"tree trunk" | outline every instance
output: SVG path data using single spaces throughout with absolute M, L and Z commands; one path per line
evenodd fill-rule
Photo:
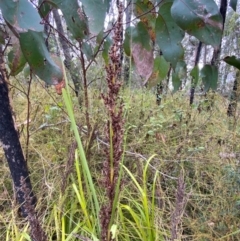
M 194 66 L 197 66 L 199 62 L 201 54 L 202 44 L 202 42 L 199 42 L 198 47 L 196 51 L 195 60 Z M 196 82 L 195 84 L 193 80 L 191 84 L 190 97 L 190 105 L 192 105 L 194 101 L 195 92 L 196 84 Z
M 240 80 L 240 74 L 238 70 L 235 78 L 232 92 L 230 98 L 230 102 L 228 106 L 227 113 L 228 116 L 231 117 L 235 117 L 237 108 L 237 102 L 239 99 L 240 93 L 239 88 L 240 82 L 239 84 Z
M 60 16 L 57 9 L 53 9 L 53 14 L 55 21 L 59 37 L 59 40 L 62 47 L 65 59 L 64 63 L 66 67 L 69 71 L 71 77 L 74 84 L 75 92 L 78 97 L 80 87 L 80 83 L 79 76 L 76 74 L 74 74 L 74 69 L 71 62 L 71 56 L 68 44 L 64 38 L 64 32 Z
M 23 204 L 24 204 L 25 200 L 23 191 L 21 189 L 22 184 L 21 182 L 21 178 L 25 179 L 26 186 L 30 191 L 31 202 L 34 206 L 36 203 L 36 198 L 33 193 L 28 170 L 19 139 L 17 131 L 15 128 L 9 97 L 8 88 L 6 81 L 2 73 L 0 76 L 0 140 L 9 166 L 15 189 L 18 203 L 22 206 L 20 208 L 22 216 L 26 217 L 27 213 L 25 208 Z

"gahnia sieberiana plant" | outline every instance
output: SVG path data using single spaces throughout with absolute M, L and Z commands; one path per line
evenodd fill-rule
M 119 179 L 120 165 L 123 149 L 123 106 L 119 99 L 119 93 L 122 83 L 120 79 L 121 71 L 121 59 L 122 37 L 123 27 L 122 23 L 123 17 L 123 5 L 118 0 L 117 4 L 118 12 L 118 16 L 116 24 L 114 28 L 113 44 L 110 49 L 109 54 L 109 63 L 106 67 L 107 77 L 106 76 L 107 84 L 107 93 L 102 95 L 103 100 L 108 113 L 108 119 L 105 130 L 107 139 L 109 142 L 109 147 L 105 148 L 106 159 L 103 164 L 103 173 L 105 178 L 104 183 L 107 199 L 103 205 L 100 212 L 101 226 L 101 241 L 108 241 L 115 239 L 111 232 L 111 230 L 114 224 L 113 222 L 115 217 L 116 206 L 120 188 L 121 185 Z

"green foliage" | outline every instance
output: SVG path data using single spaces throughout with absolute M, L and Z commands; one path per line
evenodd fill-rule
M 199 1 L 191 0 L 175 0 L 172 6 L 171 11 L 172 16 L 176 23 L 185 31 L 189 34 L 194 36 L 204 43 L 209 44 L 215 47 L 219 46 L 221 42 L 222 30 L 223 29 L 222 22 L 222 18 L 219 12 L 218 7 L 214 0 L 203 0 Z
M 154 59 L 154 63 L 153 72 L 148 82 L 148 87 L 152 87 L 157 85 L 157 83 L 159 83 L 163 80 L 164 80 L 168 73 L 170 66 L 170 65 L 165 59 L 163 56 L 158 56 Z
M 236 10 L 238 0 L 230 0 L 229 6 L 230 5 L 235 12 Z
M 38 10 L 41 17 L 44 18 L 48 15 L 51 10 L 51 5 L 47 2 L 43 0 L 39 0 L 38 5 L 39 6 Z
M 105 20 L 106 13 L 108 12 L 111 0 L 82 0 L 83 7 L 89 19 L 89 28 L 91 33 L 94 34 L 98 34 L 103 28 Z
M 78 40 L 82 40 L 87 37 L 89 33 L 88 26 L 87 18 L 84 12 L 79 5 L 77 0 L 51 0 L 50 2 L 57 6 L 62 12 L 67 25 L 69 30 L 72 34 L 74 38 Z
M 58 65 L 54 62 L 47 49 L 44 41 L 43 34 L 42 32 L 37 32 L 30 30 L 28 30 L 28 32 L 20 34 L 20 38 L 19 39 L 22 51 L 30 66 L 33 71 L 33 73 L 37 74 L 40 78 L 49 84 L 57 84 L 57 83 L 62 81 L 63 77 L 62 75 L 62 71 Z M 37 48 L 35 47 L 38 46 Z
M 41 19 L 37 11 L 29 1 L 25 0 L 19 1 L 8 0 L 4 0 L 0 2 L 0 6 L 2 13 L 3 16 L 8 25 L 15 35 L 17 36 L 21 33 L 27 32 L 30 29 L 34 31 L 40 32 L 43 31 L 43 25 L 40 24 L 41 20 Z
M 218 74 L 218 70 L 216 66 L 210 65 L 206 65 L 201 69 L 200 74 L 201 78 L 204 85 L 204 91 L 208 91 L 209 89 L 216 90 L 217 88 Z
M 184 32 L 180 29 L 174 21 L 171 15 L 170 10 L 172 6 L 173 2 L 171 0 L 167 1 L 164 1 L 160 4 L 159 9 L 159 14 L 156 20 L 156 42 L 160 48 L 162 52 L 164 57 L 167 61 L 171 63 L 174 68 L 176 67 L 178 61 L 183 59 L 184 51 L 181 42 L 184 36 Z
M 41 19 L 36 10 L 30 2 L 26 0 L 21 1 L 1 1 L 0 6 L 3 16 L 14 35 L 19 38 L 21 49 L 17 45 L 14 49 L 19 51 L 11 55 L 10 53 L 9 59 L 11 64 L 11 70 L 13 75 L 15 75 L 23 69 L 25 60 L 26 59 L 28 63 L 31 67 L 34 73 L 38 75 L 43 80 L 50 84 L 56 84 L 62 81 L 62 72 L 60 68 L 54 63 L 48 51 L 47 50 L 43 36 L 43 27 L 40 23 Z M 20 54 L 23 53 L 24 57 Z
M 184 168 L 187 194 L 190 193 L 181 225 L 184 232 L 180 239 L 201 240 L 226 240 L 236 240 L 240 233 L 235 233 L 239 226 L 239 173 L 238 158 L 229 154 L 238 152 L 240 140 L 240 129 L 238 125 L 235 132 L 228 131 L 228 122 L 225 107 L 228 101 L 217 94 L 212 112 L 203 111 L 200 115 L 196 107 L 188 108 L 188 101 L 185 95 L 178 93 L 164 97 L 161 107 L 154 105 L 155 97 L 151 91 L 125 88 L 121 94 L 125 104 L 124 110 L 125 116 L 125 136 L 123 177 L 125 181 L 121 189 L 116 211 L 117 217 L 113 220 L 117 241 L 130 241 L 150 240 L 151 236 L 158 240 L 165 240 L 170 237 L 171 224 L 170 218 L 175 206 L 176 180 L 180 171 Z M 29 166 L 35 190 L 39 198 L 38 206 L 42 224 L 48 236 L 49 241 L 59 240 L 60 241 L 86 239 L 97 240 L 97 218 L 91 203 L 92 193 L 88 190 L 81 158 L 80 151 L 73 152 L 74 160 L 72 168 L 69 163 L 71 153 L 68 147 L 75 138 L 67 112 L 61 96 L 55 96 L 51 88 L 44 90 L 38 82 L 33 82 L 31 89 L 30 133 L 29 160 Z M 106 199 L 102 186 L 102 162 L 104 158 L 103 149 L 105 145 L 101 138 L 105 133 L 104 126 L 106 119 L 106 114 L 98 97 L 100 92 L 92 87 L 90 92 L 91 116 L 98 125 L 98 134 L 87 160 L 100 206 Z M 0 172 L 0 181 L 4 188 L 0 202 L 2 208 L 0 216 L 0 240 L 27 240 L 28 226 L 18 219 L 14 209 L 11 213 L 12 205 L 12 186 L 7 165 L 3 160 Z M 27 101 L 24 94 L 28 87 L 13 79 L 12 85 L 17 87 L 12 93 L 18 126 L 26 120 L 27 108 Z M 88 141 L 81 127 L 85 125 L 83 111 L 78 107 L 77 98 L 72 97 L 72 104 L 76 122 L 80 124 L 77 128 L 85 148 Z M 19 126 L 23 151 L 26 147 L 26 125 Z M 65 191 L 61 193 L 61 186 L 63 182 L 67 183 Z M 71 170 L 71 177 L 65 178 L 66 170 Z M 221 153 L 228 155 L 227 159 L 220 157 Z M 0 149 L 0 159 L 4 160 L 2 151 Z M 200 97 L 196 101 L 202 101 Z M 157 154 L 149 158 L 153 153 Z
M 10 70 L 10 75 L 15 76 L 22 71 L 26 63 L 26 60 L 21 50 L 19 43 L 15 45 L 14 45 L 10 52 L 8 54 L 8 63 Z
M 199 80 L 199 68 L 197 64 L 192 70 L 191 69 L 190 75 L 193 79 L 192 83 L 193 83 L 194 86 L 196 86 Z
M 228 56 L 223 59 L 227 64 L 228 64 L 235 67 L 240 70 L 240 59 L 238 58 L 235 57 L 237 56 Z

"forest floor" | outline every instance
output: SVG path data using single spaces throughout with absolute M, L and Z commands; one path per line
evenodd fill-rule
M 144 90 L 132 90 L 125 88 L 121 94 L 124 104 L 124 154 L 123 163 L 133 176 L 123 173 L 123 183 L 119 199 L 118 214 L 115 222 L 118 229 L 116 240 L 149 240 L 141 231 L 145 226 L 141 223 L 146 210 L 141 206 L 141 190 L 135 183 L 146 189 L 148 200 L 152 205 L 147 212 L 151 217 L 150 229 L 154 234 L 155 240 L 170 240 L 173 232 L 177 232 L 178 240 L 194 240 L 201 241 L 224 240 L 239 240 L 240 196 L 240 135 L 239 108 L 235 118 L 230 119 L 227 115 L 228 100 L 217 94 L 213 95 L 197 97 L 196 104 L 190 108 L 187 93 L 169 94 L 163 97 L 161 105 L 156 105 L 156 99 L 152 91 Z M 33 83 L 31 87 L 29 104 L 27 98 L 27 85 L 21 85 L 16 82 L 11 90 L 15 115 L 23 150 L 26 157 L 35 193 L 38 199 L 37 208 L 41 222 L 49 240 L 82 240 L 74 234 L 78 220 L 82 216 L 78 198 L 73 188 L 74 181 L 76 176 L 75 159 L 75 140 L 62 96 L 57 96 L 51 88 L 45 89 L 38 83 Z M 86 127 L 84 103 L 80 107 L 78 98 L 73 97 L 75 117 L 83 143 L 93 180 L 98 190 L 98 197 L 100 202 L 104 202 L 104 193 L 101 186 L 103 179 L 102 174 L 103 162 L 106 158 L 104 150 L 109 147 L 106 141 L 105 127 L 107 120 L 106 112 L 98 90 L 90 89 L 90 105 L 88 110 L 91 124 L 94 128 L 95 134 L 91 143 L 86 135 Z M 30 240 L 27 234 L 28 225 L 21 219 L 17 217 L 17 206 L 15 202 L 10 173 L 3 153 L 0 148 L 0 183 L 1 187 L 0 198 L 0 240 Z M 27 126 L 27 112 L 30 116 L 30 122 Z M 147 175 L 144 176 L 143 171 L 147 166 Z M 212 99 L 210 104 L 206 99 Z M 72 236 L 68 238 L 70 232 Z

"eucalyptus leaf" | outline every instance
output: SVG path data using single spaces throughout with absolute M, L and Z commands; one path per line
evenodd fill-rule
M 237 5 L 238 0 L 230 0 L 230 3 L 229 4 L 234 11 L 236 11 Z
M 198 82 L 199 78 L 199 68 L 197 64 L 191 71 L 190 73 L 190 77 L 191 75 L 193 79 L 193 85 L 196 86 Z
M 10 75 L 15 76 L 22 71 L 26 63 L 26 60 L 23 54 L 19 45 L 17 47 L 15 44 L 8 54 L 8 65 L 10 69 Z
M 175 0 L 172 5 L 171 12 L 172 16 L 176 23 L 178 25 L 185 31 L 189 34 L 194 36 L 199 39 L 203 43 L 211 45 L 214 47 L 219 47 L 222 37 L 222 31 L 223 27 L 222 22 L 222 17 L 220 13 L 217 5 L 214 0 L 203 0 L 199 1 L 193 0 Z
M 237 56 L 228 56 L 223 59 L 227 64 L 228 64 L 235 67 L 240 70 L 240 59 L 238 58 L 235 57 Z
M 41 20 L 36 8 L 34 8 L 32 4 L 27 0 L 16 1 L 12 0 L 1 0 L 0 2 L 0 6 L 2 13 L 3 17 L 10 27 L 14 34 L 18 36 L 19 33 L 26 32 L 29 30 L 33 30 L 39 32 L 43 31 L 43 25 L 40 24 Z
M 85 13 L 87 14 L 89 22 L 89 28 L 91 33 L 94 34 L 98 34 L 104 27 L 105 17 L 109 9 L 110 3 L 112 1 L 108 0 L 82 0 L 83 8 Z
M 48 15 L 51 10 L 51 3 L 50 5 L 47 1 L 43 0 L 39 0 L 38 5 L 38 11 L 41 17 L 44 18 Z
M 61 82 L 63 78 L 63 74 L 62 71 L 58 65 L 54 62 L 47 49 L 44 41 L 43 34 L 44 33 L 41 33 L 29 30 L 29 31 L 25 33 L 21 33 L 19 38 L 20 42 L 21 49 L 24 55 L 34 74 L 38 75 L 39 77 L 47 83 L 56 85 L 60 82 Z
M 218 75 L 218 70 L 216 66 L 210 65 L 206 65 L 201 69 L 200 74 L 201 78 L 204 85 L 204 91 L 206 92 L 210 89 L 215 90 L 217 89 Z
M 77 0 L 51 0 L 50 2 L 56 5 L 62 12 L 67 25 L 67 27 L 72 34 L 74 39 L 78 40 L 82 40 L 87 37 L 89 33 L 88 28 L 88 21 L 86 16 L 84 12 L 80 6 L 79 5 Z
M 172 5 L 172 1 L 162 1 L 164 2 L 160 4 L 159 9 L 159 14 L 156 20 L 156 29 L 155 27 L 156 35 L 156 42 L 160 48 L 162 52 L 164 57 L 168 62 L 172 63 L 173 68 L 175 68 L 178 61 L 183 59 L 184 53 L 183 46 L 182 48 L 181 42 L 184 36 L 184 32 L 180 29 L 173 19 L 171 15 L 170 10 Z
M 82 50 L 85 55 L 86 56 L 88 61 L 92 59 L 93 57 L 93 53 L 92 46 L 87 42 L 83 42 L 82 45 Z
M 159 83 L 165 78 L 166 78 L 167 75 L 170 67 L 170 63 L 166 61 L 164 57 L 162 56 L 157 56 L 154 60 L 153 72 L 148 81 L 148 87 L 150 87 L 150 88 L 157 85 Z

